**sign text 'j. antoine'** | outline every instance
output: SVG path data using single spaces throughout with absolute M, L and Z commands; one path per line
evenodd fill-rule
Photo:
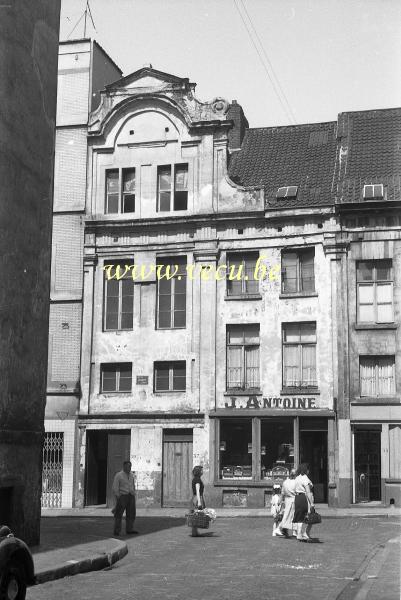
M 256 396 L 250 396 L 247 398 L 241 398 L 234 396 L 229 397 L 230 402 L 225 402 L 225 409 L 239 409 L 245 408 L 250 409 L 271 408 L 294 409 L 316 409 L 315 398 L 286 397 L 270 397 L 268 398 L 264 397 L 260 399 Z

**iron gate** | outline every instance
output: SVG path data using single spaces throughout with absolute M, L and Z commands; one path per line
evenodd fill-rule
M 63 432 L 47 432 L 44 437 L 43 454 L 42 479 L 42 507 L 47 508 L 61 508 L 62 504 L 62 487 L 63 465 L 63 450 L 64 436 Z

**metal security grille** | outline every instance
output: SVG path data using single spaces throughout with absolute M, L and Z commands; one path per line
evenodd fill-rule
M 60 508 L 62 504 L 62 486 L 63 464 L 63 454 L 64 434 L 61 432 L 49 432 L 45 434 L 43 449 L 42 484 L 42 507 L 47 508 Z

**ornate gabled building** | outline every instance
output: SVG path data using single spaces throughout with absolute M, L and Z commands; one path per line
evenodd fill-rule
M 342 382 L 356 377 L 343 363 L 350 342 L 342 316 L 353 301 L 350 287 L 342 287 L 344 265 L 349 263 L 344 225 L 345 151 L 343 121 L 286 127 L 250 129 L 240 105 L 219 98 L 203 104 L 194 95 L 195 83 L 146 67 L 105 87 L 98 108 L 90 113 L 87 128 L 87 178 L 82 229 L 83 307 L 80 343 L 79 400 L 73 417 L 75 430 L 74 504 L 78 505 L 111 504 L 111 482 L 123 459 L 130 457 L 137 477 L 139 506 L 186 506 L 190 493 L 190 474 L 193 464 L 203 464 L 210 505 L 261 507 L 269 502 L 274 481 L 282 480 L 294 464 L 310 462 L 316 501 L 343 506 L 363 498 L 351 496 L 356 460 L 350 443 L 358 428 L 351 424 L 352 401 Z M 389 502 L 390 470 L 381 483 L 380 500 Z M 400 231 L 399 215 L 391 204 L 395 237 Z

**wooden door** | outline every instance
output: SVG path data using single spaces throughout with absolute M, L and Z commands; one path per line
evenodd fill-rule
M 300 463 L 304 462 L 309 464 L 310 471 L 309 476 L 313 484 L 314 499 L 316 503 L 322 503 L 327 502 L 328 474 L 327 441 L 327 431 L 300 431 Z
M 355 482 L 356 502 L 380 501 L 381 497 L 381 432 L 376 430 L 355 431 Z
M 107 467 L 107 493 L 106 502 L 108 507 L 114 506 L 115 498 L 112 491 L 112 486 L 115 474 L 122 469 L 123 462 L 130 459 L 130 453 L 131 431 L 126 431 L 114 432 L 108 434 L 108 444 Z
M 193 460 L 193 437 L 192 430 L 165 430 L 163 438 L 163 489 L 162 504 L 166 507 L 180 507 L 188 506 L 192 493 L 191 487 Z

